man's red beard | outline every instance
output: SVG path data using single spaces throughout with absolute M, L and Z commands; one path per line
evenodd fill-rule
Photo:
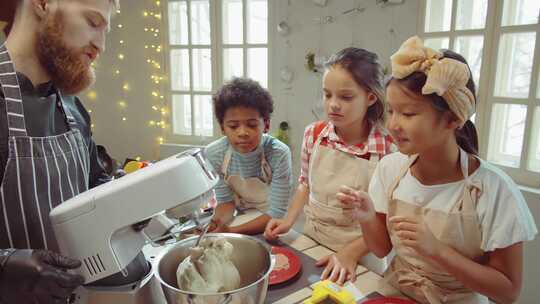
M 93 68 L 87 65 L 83 60 L 84 51 L 72 49 L 67 46 L 63 39 L 64 27 L 64 22 L 62 13 L 59 10 L 54 17 L 48 18 L 42 28 L 37 34 L 36 45 L 37 55 L 40 62 L 51 78 L 53 84 L 63 93 L 67 95 L 73 95 L 79 93 L 87 88 L 95 82 L 95 74 Z

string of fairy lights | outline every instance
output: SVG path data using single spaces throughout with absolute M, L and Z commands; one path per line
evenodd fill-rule
M 160 29 L 162 25 L 162 16 L 161 1 L 157 0 L 153 2 L 153 8 L 143 11 L 143 17 L 146 22 L 147 26 L 145 26 L 144 31 L 149 38 L 148 42 L 145 46 L 146 63 L 149 64 L 152 71 L 149 77 L 153 87 L 150 93 L 150 97 L 152 101 L 151 109 L 159 114 L 159 119 L 148 121 L 149 127 L 160 128 L 164 131 L 170 127 L 167 123 L 169 112 L 165 102 L 165 98 L 163 93 L 167 80 L 167 76 L 163 75 L 165 70 L 163 64 L 164 60 L 161 34 Z M 161 145 L 164 140 L 163 136 L 158 136 L 157 140 Z
M 117 105 L 119 109 L 122 122 L 128 121 L 126 115 L 128 104 L 126 100 L 128 99 L 128 94 L 131 88 L 130 83 L 126 80 L 121 81 L 122 85 L 122 89 L 120 92 L 121 98 L 117 101 Z M 124 48 L 126 44 L 124 40 L 122 38 L 117 42 L 119 43 L 118 47 L 119 53 L 117 54 L 117 58 L 119 61 L 123 61 L 126 59 L 126 55 L 124 53 Z M 124 76 L 119 67 L 115 69 L 112 69 L 113 77 L 117 77 L 119 78 Z M 124 27 L 122 23 L 117 24 L 118 31 L 122 31 Z M 118 16 L 119 20 L 120 18 L 121 11 L 117 11 Z M 120 37 L 124 37 L 126 35 L 120 34 Z M 116 66 L 124 66 L 120 64 Z
M 165 74 L 164 63 L 164 56 L 161 33 L 162 23 L 162 14 L 161 1 L 157 0 L 148 0 L 149 7 L 141 12 L 144 25 L 144 39 L 145 43 L 143 52 L 146 64 L 148 64 L 150 69 L 148 86 L 145 86 L 142 100 L 136 102 L 143 102 L 149 106 L 148 111 L 155 114 L 150 116 L 154 118 L 147 121 L 147 126 L 156 130 L 156 141 L 161 145 L 164 141 L 163 133 L 171 126 L 168 122 L 168 117 L 170 112 L 166 105 L 164 92 L 168 78 Z M 119 20 L 116 25 L 119 38 L 117 48 L 118 52 L 114 58 L 114 62 L 110 71 L 115 82 L 120 83 L 120 91 L 119 98 L 116 102 L 120 118 L 122 122 L 126 122 L 128 118 L 127 114 L 132 86 L 130 82 L 130 73 L 121 69 L 126 66 L 127 56 L 127 50 L 134 51 L 130 48 L 129 41 L 130 37 L 122 32 L 125 27 L 121 20 L 121 11 L 118 10 L 114 20 Z M 86 94 L 87 99 L 91 101 L 96 101 L 98 97 L 98 93 L 94 90 L 90 90 Z M 92 114 L 92 108 L 87 111 Z M 92 65 L 97 68 L 97 64 Z

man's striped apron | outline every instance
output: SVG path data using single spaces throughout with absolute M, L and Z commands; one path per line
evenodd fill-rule
M 77 124 L 68 107 L 63 105 L 61 93 L 54 94 L 51 100 L 56 100 L 57 106 L 63 111 L 69 131 L 60 135 L 45 137 L 29 137 L 26 127 L 22 98 L 16 71 L 5 46 L 0 46 L 0 83 L 6 105 L 7 117 L 7 124 L 9 129 L 8 156 L 4 175 L 0 185 L 0 248 L 12 248 L 23 249 L 28 248 L 58 251 L 58 247 L 49 218 L 50 211 L 56 206 L 76 195 L 87 190 L 89 183 L 89 152 Z

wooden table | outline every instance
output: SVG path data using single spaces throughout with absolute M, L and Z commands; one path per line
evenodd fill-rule
M 357 278 L 355 282 L 346 284 L 353 284 L 363 295 L 367 295 L 375 291 L 385 296 L 391 296 L 404 297 L 401 293 L 391 286 L 382 282 L 382 277 L 359 264 L 356 270 Z M 280 240 L 295 249 L 304 253 L 313 259 L 313 264 L 317 260 L 334 252 L 323 246 L 319 245 L 310 238 L 296 231 L 290 230 L 287 234 L 280 236 Z M 300 303 L 311 296 L 313 284 L 303 288 L 273 303 L 280 304 L 285 304 Z M 231 224 L 232 227 L 250 221 L 261 214 L 257 212 L 248 212 L 242 215 L 237 216 Z

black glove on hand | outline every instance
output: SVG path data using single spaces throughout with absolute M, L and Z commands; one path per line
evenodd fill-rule
M 67 272 L 66 270 L 81 267 L 80 261 L 65 257 L 51 251 L 39 250 L 25 250 L 17 250 L 9 257 L 0 273 L 0 298 L 3 303 L 37 303 L 41 304 L 52 303 L 60 303 L 65 304 L 73 291 L 76 288 L 84 283 L 84 278 L 80 275 Z

